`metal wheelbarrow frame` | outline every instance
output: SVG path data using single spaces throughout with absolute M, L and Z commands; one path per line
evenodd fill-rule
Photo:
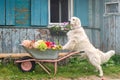
M 50 69 L 45 65 L 43 64 L 46 63 L 53 63 L 54 67 L 54 75 L 55 75 L 57 71 L 58 63 L 59 62 L 67 58 L 68 58 L 73 55 L 83 52 L 84 51 L 79 52 L 68 52 L 63 55 L 59 57 L 59 54 L 57 58 L 54 57 L 54 59 L 45 59 L 41 58 L 43 59 L 36 58 L 32 55 L 34 57 L 25 57 L 21 59 L 15 61 L 15 63 L 18 63 L 19 67 L 23 72 L 27 72 L 32 71 L 35 67 L 35 63 L 37 63 L 46 73 L 51 74 L 50 71 Z M 28 52 L 30 51 L 25 48 L 26 51 L 31 54 L 31 52 Z

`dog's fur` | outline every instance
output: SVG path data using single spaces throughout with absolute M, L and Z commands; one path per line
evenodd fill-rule
M 88 58 L 89 62 L 94 66 L 95 66 L 96 69 L 99 70 L 99 74 L 100 72 L 99 76 L 103 76 L 103 71 L 101 65 L 102 64 L 108 61 L 112 55 L 113 56 L 115 53 L 115 51 L 113 50 L 111 50 L 105 53 L 101 51 L 100 50 L 95 48 L 91 43 L 88 38 L 84 30 L 81 26 L 81 22 L 79 18 L 75 17 L 72 17 L 70 21 L 70 22 L 72 29 L 67 33 L 68 41 L 63 47 L 63 49 L 65 49 L 75 51 L 85 51 L 85 53 L 81 53 L 87 58 Z

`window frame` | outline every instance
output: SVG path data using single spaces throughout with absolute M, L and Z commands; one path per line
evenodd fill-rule
M 120 7 L 120 3 L 118 2 L 106 2 L 105 5 L 105 14 L 116 14 L 120 13 L 120 9 L 119 11 Z M 114 4 L 118 4 L 118 12 L 107 12 L 107 5 L 108 5 L 112 4 L 110 5 Z
M 73 0 L 68 0 L 68 19 L 71 19 L 69 18 L 73 16 Z M 64 23 L 58 23 L 60 22 L 56 23 L 53 23 L 49 20 L 51 20 L 50 13 L 50 0 L 48 0 L 48 15 L 49 13 L 48 18 L 48 24 L 49 26 L 54 25 L 62 25 Z

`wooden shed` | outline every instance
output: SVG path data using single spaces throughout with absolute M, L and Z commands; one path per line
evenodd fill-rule
M 51 36 L 51 35 L 48 29 L 50 25 L 60 24 L 64 22 L 67 22 L 70 17 L 75 16 L 80 18 L 82 23 L 82 25 L 85 29 L 91 41 L 95 47 L 105 51 L 112 49 L 115 49 L 118 53 L 120 52 L 119 47 L 120 40 L 119 35 L 119 13 L 120 7 L 119 5 L 120 1 L 118 0 L 1 0 L 0 3 L 0 48 L 0 53 L 21 53 L 26 52 L 18 45 L 22 42 L 21 41 L 26 39 L 35 40 L 41 39 L 50 40 L 54 41 L 59 39 L 59 42 L 63 45 L 65 44 L 67 40 L 66 35 L 64 36 Z M 108 14 L 112 12 L 113 10 L 114 14 Z M 113 8 L 117 9 L 114 11 Z

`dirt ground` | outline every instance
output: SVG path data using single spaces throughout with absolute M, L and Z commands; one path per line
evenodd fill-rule
M 82 77 L 73 79 L 75 78 L 59 78 L 49 79 L 52 80 L 120 80 L 120 76 L 116 76 L 112 77 L 114 76 L 108 76 L 110 77 L 106 76 L 102 77 L 101 78 L 97 76 L 90 76 L 86 77 Z

